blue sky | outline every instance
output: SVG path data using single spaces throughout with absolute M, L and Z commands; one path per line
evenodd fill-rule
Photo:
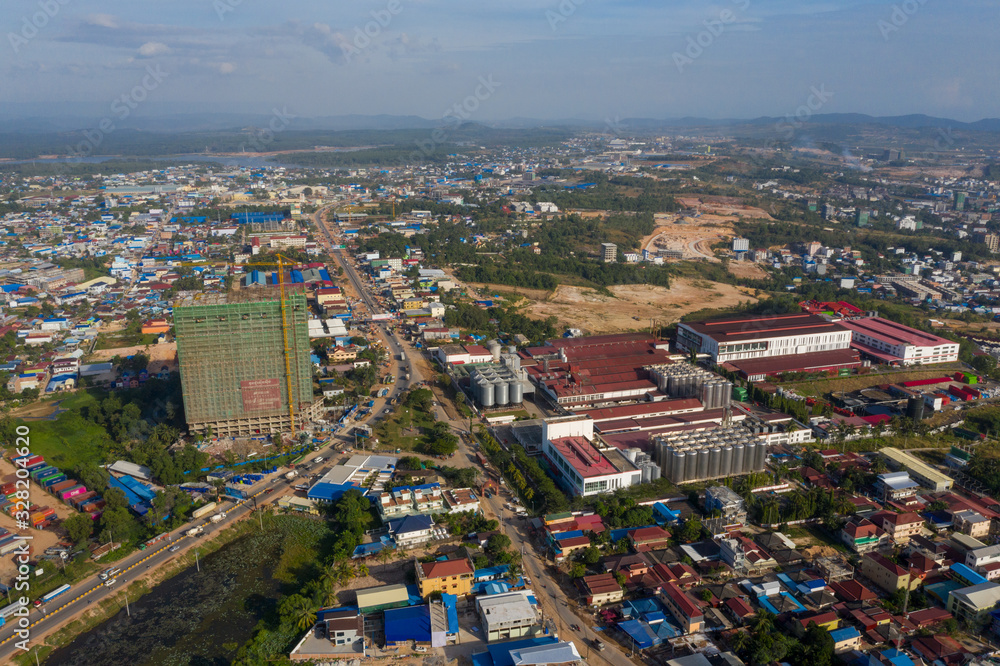
M 1 45 L 2 115 L 106 114 L 115 99 L 141 85 L 150 67 L 164 74 L 162 82 L 144 93 L 135 114 L 223 112 L 269 113 L 278 106 L 299 117 L 353 114 L 417 115 L 433 119 L 479 92 L 470 119 L 487 121 L 511 118 L 724 117 L 785 116 L 807 102 L 813 87 L 832 92 L 819 112 L 856 112 L 884 115 L 922 113 L 965 120 L 1000 116 L 1000 49 L 994 48 L 999 0 L 811 1 L 777 0 L 653 1 L 557 0 L 462 0 L 101 0 L 6 0 L 0 7 L 6 37 Z M 490 92 L 481 86 L 480 77 L 493 82 Z M 25 27 L 34 17 L 41 29 Z

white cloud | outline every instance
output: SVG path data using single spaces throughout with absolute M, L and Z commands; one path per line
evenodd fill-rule
M 121 27 L 117 17 L 107 14 L 94 14 L 87 17 L 86 21 L 91 25 L 114 29 Z
M 138 52 L 141 56 L 149 58 L 164 55 L 170 53 L 172 49 L 162 42 L 147 42 L 138 48 Z

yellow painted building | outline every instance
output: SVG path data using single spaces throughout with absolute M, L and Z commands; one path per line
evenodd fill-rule
M 425 598 L 430 594 L 434 592 L 446 593 L 461 596 L 470 595 L 474 576 L 474 569 L 471 563 L 467 558 L 463 559 L 423 563 L 415 561 L 417 582 L 421 596 Z

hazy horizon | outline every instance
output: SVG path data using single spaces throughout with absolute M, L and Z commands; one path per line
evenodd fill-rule
M 992 0 L 829 1 L 803 4 L 785 0 L 724 0 L 708 5 L 687 1 L 668 7 L 629 0 L 612 4 L 593 0 L 515 1 L 475 7 L 441 0 L 376 0 L 364 3 L 304 1 L 265 4 L 251 0 L 173 0 L 168 15 L 149 3 L 106 0 L 98 13 L 76 0 L 36 0 L 2 5 L 0 19 L 7 28 L 3 70 L 6 83 L 2 116 L 121 116 L 125 108 L 136 117 L 213 113 L 268 114 L 277 108 L 301 118 L 353 115 L 417 116 L 434 121 L 449 115 L 485 123 L 515 118 L 600 120 L 618 118 L 732 118 L 783 117 L 807 106 L 811 113 L 861 113 L 876 116 L 923 114 L 968 122 L 1000 116 L 1000 90 L 979 81 L 1000 62 L 1000 52 L 980 47 L 990 42 L 992 21 L 981 20 L 997 3 Z

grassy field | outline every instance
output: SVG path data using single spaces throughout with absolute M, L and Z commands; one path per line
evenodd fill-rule
M 97 339 L 96 350 L 115 349 L 121 347 L 126 347 L 150 345 L 155 345 L 159 338 L 159 334 L 143 334 L 133 338 L 119 336 L 115 334 L 99 334 Z
M 399 449 L 403 451 L 415 451 L 422 435 L 422 429 L 432 427 L 434 423 L 433 415 L 404 406 L 400 406 L 388 419 L 375 429 L 374 433 L 379 441 L 379 448 Z
M 961 363 L 935 365 L 931 367 L 879 373 L 873 373 L 866 375 L 840 378 L 836 377 L 828 379 L 817 379 L 798 382 L 779 382 L 780 386 L 793 389 L 801 395 L 821 397 L 834 392 L 850 392 L 884 384 L 892 384 L 919 379 L 925 379 L 954 374 L 957 370 L 965 370 Z
M 19 419 L 19 424 L 24 424 L 30 428 L 31 451 L 35 454 L 44 456 L 48 463 L 65 470 L 73 469 L 81 461 L 100 461 L 102 452 L 101 442 L 105 441 L 107 437 L 104 429 L 88 421 L 81 416 L 81 409 L 88 405 L 94 404 L 104 395 L 100 392 L 78 391 L 65 397 L 56 408 L 68 410 L 58 414 L 54 420 L 27 420 Z

